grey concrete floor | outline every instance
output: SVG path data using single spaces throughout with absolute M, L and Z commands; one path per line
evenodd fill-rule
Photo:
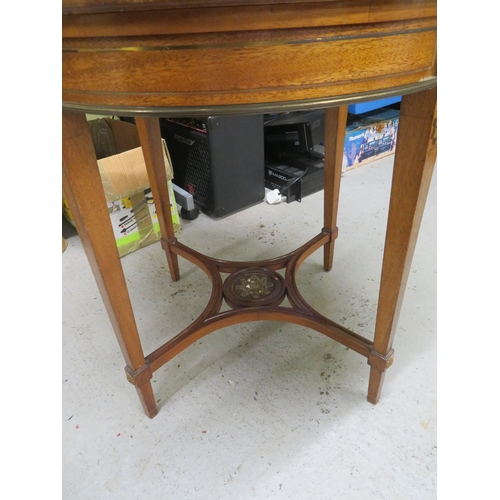
M 436 434 L 436 176 L 433 177 L 394 344 L 395 362 L 387 372 L 380 402 L 374 406 L 366 401 L 369 370 L 366 359 L 313 330 L 278 322 L 259 322 L 228 327 L 204 337 L 153 374 L 153 386 L 160 411 L 152 421 L 144 415 L 134 389 L 125 379 L 123 359 L 77 234 L 69 225 L 63 225 L 69 246 L 63 254 L 63 340 L 62 393 L 63 499 L 298 499 L 362 499 L 407 500 L 436 498 L 437 439 Z M 328 274 L 322 270 L 322 250 L 311 255 L 300 268 L 297 281 L 302 295 L 321 313 L 370 339 L 373 335 L 393 158 L 389 157 L 343 174 L 334 267 Z M 219 221 L 201 214 L 197 220 L 184 223 L 178 239 L 202 252 L 215 257 L 234 259 L 261 259 L 286 253 L 313 237 L 322 227 L 322 191 L 291 204 L 268 205 L 264 202 Z M 183 329 L 205 308 L 211 290 L 205 273 L 180 258 L 181 280 L 172 284 L 159 242 L 125 257 L 122 261 L 145 353 L 150 352 Z

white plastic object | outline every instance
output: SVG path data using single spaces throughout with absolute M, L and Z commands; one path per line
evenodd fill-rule
M 273 189 L 275 190 L 269 191 L 267 192 L 266 197 L 266 201 L 270 204 L 277 204 L 281 202 L 282 201 L 282 197 L 278 189 Z

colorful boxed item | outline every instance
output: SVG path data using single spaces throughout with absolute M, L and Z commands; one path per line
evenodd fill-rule
M 160 228 L 153 198 L 151 193 L 151 189 L 147 188 L 138 192 L 132 196 L 118 199 L 108 203 L 108 208 L 113 229 L 120 257 L 128 254 L 138 249 L 160 240 L 161 237 Z M 180 228 L 179 216 L 177 212 L 177 204 L 171 203 L 172 220 L 174 225 L 174 230 L 178 231 Z M 168 181 L 169 196 L 173 200 L 175 199 L 171 181 Z
M 343 165 L 342 170 L 344 171 L 364 165 L 378 159 L 394 153 L 397 141 L 397 134 L 399 119 L 399 111 L 391 108 L 384 108 L 358 116 L 352 124 L 347 127 L 344 145 Z

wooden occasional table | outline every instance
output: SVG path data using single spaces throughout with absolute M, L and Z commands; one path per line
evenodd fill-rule
M 366 357 L 370 368 L 368 400 L 375 404 L 379 398 L 385 372 L 393 360 L 393 339 L 436 156 L 436 0 L 335 0 L 329 1 L 265 0 L 63 0 L 62 32 L 63 142 L 63 188 L 126 363 L 126 376 L 136 389 L 146 414 L 152 418 L 158 413 L 151 383 L 152 373 L 202 336 L 220 328 L 246 321 L 267 320 L 286 321 L 315 329 Z M 295 251 L 270 260 L 246 263 L 213 259 L 181 244 L 174 235 L 161 146 L 159 117 L 190 117 L 229 114 L 255 114 L 325 108 L 324 226 L 316 237 Z M 301 296 L 294 281 L 297 269 L 310 254 L 323 247 L 325 271 L 332 268 L 347 104 L 402 94 L 397 149 L 395 159 L 374 340 L 369 340 L 318 314 Z M 112 229 L 85 113 L 135 117 L 162 233 L 162 242 L 173 281 L 180 280 L 179 255 L 200 267 L 212 280 L 212 295 L 206 308 L 193 324 L 153 352 L 144 354 Z M 232 309 L 220 312 L 224 299 Z M 286 295 L 291 307 L 280 305 Z

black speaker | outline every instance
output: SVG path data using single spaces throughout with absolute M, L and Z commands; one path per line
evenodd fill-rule
M 195 204 L 204 212 L 217 218 L 225 216 L 259 202 L 264 198 L 264 136 L 263 115 L 244 115 L 240 116 L 210 116 L 202 118 L 164 118 L 160 120 L 162 137 L 166 140 L 174 172 L 174 183 L 193 195 Z

